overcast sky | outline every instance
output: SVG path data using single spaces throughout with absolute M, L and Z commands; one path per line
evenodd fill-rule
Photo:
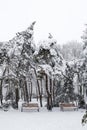
M 50 32 L 58 42 L 59 44 L 63 44 L 67 42 L 72 40 L 76 40 L 80 41 L 80 38 L 85 28 L 84 24 L 87 24 L 87 0 L 0 0 L 0 41 L 7 41 L 13 38 L 17 32 L 23 31 L 24 30 L 34 21 L 36 21 L 35 30 L 35 35 L 34 33 L 35 39 L 36 43 L 37 42 L 40 40 L 42 40 L 48 37 L 48 33 Z

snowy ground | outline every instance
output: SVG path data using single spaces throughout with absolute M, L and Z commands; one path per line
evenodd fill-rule
M 84 113 L 84 110 L 74 111 L 67 111 L 63 112 L 58 109 L 59 108 L 54 108 L 52 112 L 49 112 L 45 109 L 40 109 L 40 112 L 34 112 L 36 111 L 28 112 L 21 112 L 17 110 L 11 110 L 6 112 L 4 111 L 0 111 L 0 130 L 87 130 L 87 125 L 83 126 L 82 127 L 81 120 Z

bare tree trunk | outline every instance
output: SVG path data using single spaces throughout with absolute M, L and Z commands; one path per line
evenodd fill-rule
M 42 86 L 42 77 L 41 80 L 41 101 L 42 99 L 42 93 L 43 95 Z M 43 108 L 43 105 L 42 106 Z
M 31 103 L 32 97 L 32 81 L 29 86 L 29 90 L 30 100 Z
M 36 90 L 37 100 L 38 102 L 38 91 L 36 86 Z
M 53 79 L 53 102 L 55 105 L 55 79 Z
M 2 106 L 2 101 L 3 97 L 2 92 L 2 87 L 3 79 L 1 79 L 0 88 L 0 101 Z
M 36 78 L 38 89 L 40 101 L 40 105 L 42 108 L 42 95 L 41 94 L 39 82 L 37 78 L 37 74 L 35 68 L 33 68 L 36 76 Z
M 51 108 L 50 109 L 52 110 L 52 79 L 50 77 L 50 106 Z
M 18 86 L 15 90 L 16 98 L 16 103 L 18 109 L 18 105 L 19 97 L 19 93 Z
M 47 98 L 47 108 L 48 110 L 52 110 L 52 95 L 49 91 L 48 86 L 48 78 L 47 74 L 45 74 L 46 78 L 46 86 Z
M 25 89 L 26 101 L 29 102 L 29 98 L 28 94 L 27 83 L 26 78 L 25 76 L 24 81 Z
M 23 91 L 24 101 L 26 101 L 26 97 L 25 86 L 23 84 Z
M 4 77 L 6 71 L 6 67 L 3 73 L 0 85 L 0 94 L 1 106 L 2 104 L 3 96 L 2 92 L 2 88 Z

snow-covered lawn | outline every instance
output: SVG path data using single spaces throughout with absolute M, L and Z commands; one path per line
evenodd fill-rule
M 0 130 L 87 130 L 87 125 L 83 126 L 82 127 L 81 120 L 84 113 L 84 110 L 74 111 L 69 111 L 61 112 L 58 108 L 54 108 L 52 112 L 48 112 L 48 111 L 44 109 L 40 109 L 40 112 L 20 112 L 16 110 L 11 110 L 6 112 L 2 111 L 0 111 Z

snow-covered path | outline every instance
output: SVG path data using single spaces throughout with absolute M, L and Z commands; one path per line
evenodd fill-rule
M 75 111 L 70 111 L 62 112 L 57 109 L 58 110 L 54 110 L 51 112 L 46 111 L 48 110 L 42 111 L 42 110 L 39 112 L 25 112 L 13 111 L 3 112 L 5 111 L 0 111 L 0 130 L 87 130 L 87 125 L 83 126 L 82 127 L 81 120 L 84 113 L 84 111 L 83 110 Z

